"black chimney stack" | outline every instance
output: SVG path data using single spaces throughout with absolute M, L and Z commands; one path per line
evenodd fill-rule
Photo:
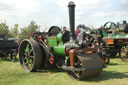
M 70 48 L 74 48 L 79 47 L 77 43 L 76 35 L 75 30 L 75 6 L 74 2 L 69 2 L 68 6 L 69 10 L 69 17 L 70 31 L 70 40 L 69 41 L 65 43 L 65 47 L 69 50 Z
M 75 3 L 71 1 L 71 3 L 70 1 L 68 5 L 69 11 L 69 18 L 70 30 L 70 34 L 74 40 L 76 36 L 75 33 Z

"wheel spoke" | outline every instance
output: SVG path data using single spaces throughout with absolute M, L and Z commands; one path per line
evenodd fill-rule
M 34 59 L 34 56 L 30 56 L 30 58 Z
M 26 44 L 24 51 L 24 58 L 23 59 L 25 64 L 27 68 L 31 69 L 33 65 L 34 55 L 33 54 L 33 50 L 30 44 L 28 44 L 30 43 Z
M 33 54 L 33 49 L 31 49 L 28 53 L 29 57 L 31 57 L 31 53 L 33 56 L 32 52 Z

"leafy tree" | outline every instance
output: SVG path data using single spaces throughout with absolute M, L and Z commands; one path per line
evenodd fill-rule
M 0 26 L 0 34 L 5 34 L 6 35 L 6 39 L 10 37 L 12 37 L 12 36 L 9 30 L 9 25 L 8 27 L 6 23 L 1 23 Z
M 18 29 L 18 24 L 15 24 L 13 28 L 12 27 L 10 31 L 12 36 L 14 37 L 18 37 L 19 32 Z
M 30 38 L 28 37 L 34 32 L 38 31 L 40 27 L 41 26 L 37 25 L 35 21 L 31 21 L 29 25 L 27 27 L 21 28 L 21 33 L 19 34 L 19 38 L 22 39 Z
M 7 23 L 1 23 L 0 26 L 0 33 L 7 34 L 8 34 L 8 29 L 9 27 L 5 24 Z

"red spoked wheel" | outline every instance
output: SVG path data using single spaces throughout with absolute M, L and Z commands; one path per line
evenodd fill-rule
M 106 56 L 102 56 L 102 60 L 104 64 L 109 64 L 110 60 L 110 58 Z

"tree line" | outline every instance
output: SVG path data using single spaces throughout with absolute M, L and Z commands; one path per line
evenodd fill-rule
M 39 31 L 40 26 L 36 24 L 36 22 L 35 21 L 31 21 L 28 25 L 22 28 L 21 27 L 19 31 L 19 25 L 17 24 L 16 23 L 13 27 L 9 28 L 10 27 L 6 24 L 8 23 L 3 22 L 5 23 L 0 23 L 0 34 L 5 34 L 6 35 L 6 39 L 11 38 L 12 37 L 21 39 L 21 40 L 29 37 L 31 34 L 32 33 L 36 31 Z

